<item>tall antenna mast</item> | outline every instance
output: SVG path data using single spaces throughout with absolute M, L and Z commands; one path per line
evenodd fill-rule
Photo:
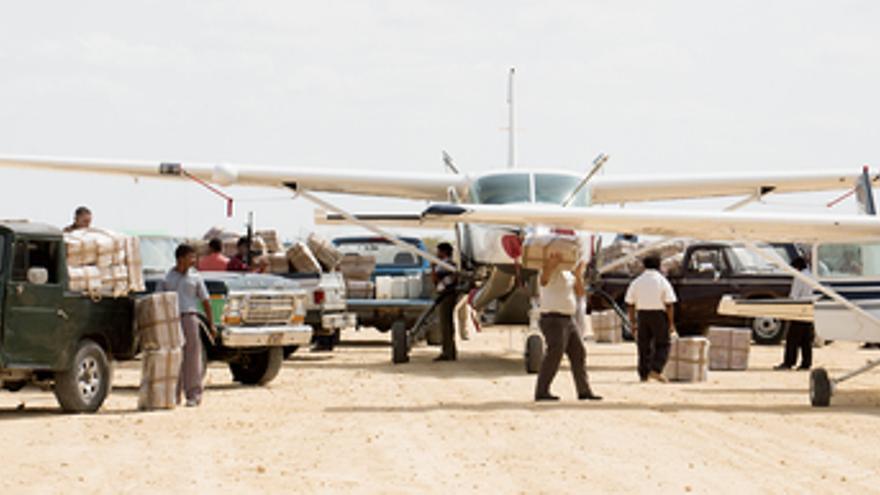
M 515 124 L 514 91 L 514 82 L 515 68 L 511 67 L 509 72 L 508 96 L 507 101 L 509 108 L 509 125 L 508 129 L 509 135 L 508 164 L 508 168 L 512 169 L 516 168 L 515 155 Z

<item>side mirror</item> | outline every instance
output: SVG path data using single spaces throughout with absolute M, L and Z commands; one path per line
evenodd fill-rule
M 35 285 L 43 285 L 47 283 L 49 278 L 48 272 L 45 268 L 41 267 L 33 267 L 27 270 L 27 279 L 30 284 Z

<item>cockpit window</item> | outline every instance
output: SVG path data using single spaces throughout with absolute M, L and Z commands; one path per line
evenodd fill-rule
M 535 174 L 535 191 L 537 203 L 560 204 L 571 194 L 580 181 L 580 178 L 573 176 L 561 174 Z M 573 206 L 588 206 L 588 187 L 583 187 L 575 197 L 571 204 Z
M 509 174 L 501 174 L 482 177 L 475 182 L 472 189 L 473 201 L 478 204 L 495 204 L 526 203 L 530 202 L 530 184 L 529 175 L 524 173 L 511 173 Z

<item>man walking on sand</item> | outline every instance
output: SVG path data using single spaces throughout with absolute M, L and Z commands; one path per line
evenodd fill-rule
M 202 346 L 199 328 L 199 306 L 204 312 L 212 336 L 216 336 L 209 294 L 203 279 L 194 269 L 196 262 L 196 251 L 191 245 L 180 244 L 175 251 L 176 265 L 168 273 L 163 283 L 163 291 L 177 291 L 184 338 L 183 359 L 178 388 L 178 401 L 181 391 L 185 394 L 187 407 L 199 406 L 202 398 Z
M 650 378 L 664 383 L 668 381 L 662 373 L 669 355 L 671 335 L 675 333 L 674 320 L 674 303 L 678 301 L 670 282 L 660 273 L 660 259 L 656 256 L 648 256 L 643 260 L 645 271 L 629 285 L 625 297 L 630 325 L 636 338 L 638 349 L 638 373 L 641 381 L 645 382 Z
M 561 254 L 552 252 L 545 260 L 539 275 L 540 320 L 539 325 L 547 347 L 538 375 L 535 392 L 535 401 L 558 401 L 560 397 L 550 394 L 550 386 L 558 370 L 563 354 L 568 356 L 579 400 L 601 400 L 602 396 L 594 395 L 588 382 L 586 368 L 586 349 L 575 324 L 575 315 L 577 308 L 577 298 L 585 296 L 584 279 L 584 262 L 579 263 L 574 271 L 560 269 Z

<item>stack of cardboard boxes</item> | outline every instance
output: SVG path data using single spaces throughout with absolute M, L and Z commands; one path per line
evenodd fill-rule
M 178 383 L 182 357 L 183 338 L 179 314 L 177 292 L 161 292 L 139 298 L 135 304 L 136 321 L 143 353 L 141 382 L 139 391 L 138 406 L 139 410 L 171 409 L 176 406 L 178 395 Z

